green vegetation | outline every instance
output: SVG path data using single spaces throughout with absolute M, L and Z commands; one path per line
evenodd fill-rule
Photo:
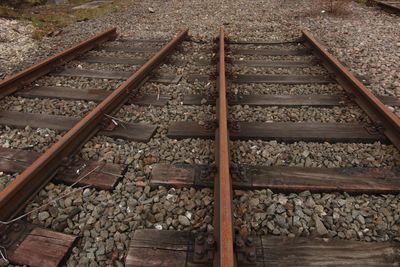
M 43 0 L 8 0 L 6 4 L 0 4 L 0 17 L 12 19 L 25 20 L 31 21 L 35 29 L 31 36 L 35 39 L 40 39 L 47 35 L 55 34 L 63 27 L 71 23 L 78 21 L 82 21 L 97 17 L 109 12 L 117 10 L 130 1 L 118 0 L 114 0 L 114 2 L 109 4 L 104 4 L 94 9 L 80 9 L 74 10 L 73 7 L 92 1 L 93 0 L 69 0 L 67 4 L 62 4 L 58 5 L 54 4 L 43 4 Z

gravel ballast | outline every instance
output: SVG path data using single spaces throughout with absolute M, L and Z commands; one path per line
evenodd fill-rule
M 237 0 L 228 2 L 214 1 L 202 2 L 189 0 L 176 3 L 147 1 L 135 2 L 131 7 L 91 20 L 79 22 L 66 27 L 60 35 L 51 38 L 46 37 L 33 48 L 22 49 L 24 57 L 15 61 L 13 52 L 1 53 L 5 59 L 2 72 L 9 74 L 107 28 L 117 26 L 123 38 L 159 38 L 168 39 L 180 28 L 187 26 L 194 40 L 205 40 L 206 44 L 184 43 L 181 49 L 186 53 L 174 52 L 171 61 L 160 66 L 156 73 L 170 73 L 184 76 L 178 85 L 164 85 L 148 82 L 140 89 L 141 93 L 166 94 L 172 97 L 166 107 L 140 107 L 136 105 L 125 105 L 115 116 L 126 122 L 147 122 L 158 126 L 155 136 L 146 144 L 101 136 L 93 137 L 80 151 L 82 158 L 128 165 L 126 171 L 114 190 L 104 191 L 89 189 L 80 190 L 28 216 L 28 221 L 59 231 L 80 236 L 79 241 L 67 260 L 67 266 L 122 266 L 134 230 L 146 228 L 156 229 L 186 230 L 195 232 L 213 232 L 213 190 L 209 189 L 149 187 L 149 178 L 154 163 L 214 164 L 214 141 L 197 139 L 174 140 L 165 137 L 170 123 L 183 120 L 202 121 L 215 119 L 215 106 L 182 106 L 184 94 L 202 94 L 216 91 L 215 83 L 186 82 L 185 75 L 189 73 L 213 74 L 216 66 L 200 66 L 195 61 L 213 58 L 213 38 L 217 36 L 218 27 L 224 23 L 229 39 L 279 41 L 297 39 L 300 35 L 300 29 L 306 28 L 327 45 L 328 49 L 354 72 L 365 77 L 371 82 L 370 89 L 377 94 L 400 96 L 400 88 L 398 71 L 400 67 L 398 17 L 355 3 L 351 3 L 352 14 L 344 17 L 322 13 L 318 10 L 309 16 L 313 1 L 251 1 Z M 304 192 L 297 194 L 279 194 L 266 189 L 250 191 L 234 190 L 234 206 L 235 230 L 242 235 L 247 234 L 320 237 L 377 242 L 392 240 L 399 241 L 400 208 L 399 195 L 367 195 L 351 196 L 345 193 L 315 194 Z M 397 167 L 400 163 L 400 154 L 393 146 L 379 143 L 367 144 L 294 143 L 289 144 L 272 141 L 231 141 L 232 159 L 233 163 L 270 166 L 334 167 Z M 331 108 L 249 108 L 242 106 L 229 107 L 234 119 L 268 121 L 369 122 L 357 107 L 348 106 Z M 3 100 L 2 110 L 48 113 L 75 116 L 81 116 L 94 107 L 95 103 L 80 101 L 43 100 L 9 97 Z M 13 129 L 1 127 L 0 146 L 30 149 L 41 152 L 60 137 L 59 133 L 46 129 Z M 343 89 L 334 84 L 322 85 L 289 85 L 229 84 L 229 89 L 236 93 L 253 94 L 320 94 L 329 95 L 344 94 Z M 98 79 L 47 76 L 34 83 L 40 85 L 113 90 L 122 82 Z M 49 183 L 26 209 L 28 211 L 51 200 L 62 192 L 73 189 Z M 87 64 L 77 59 L 68 66 L 106 70 L 125 70 L 124 65 Z M 308 74 L 320 71 L 318 67 L 309 69 L 283 70 L 274 73 L 286 73 Z M 271 73 L 264 69 L 248 68 L 245 73 Z M 0 185 L 4 187 L 16 175 L 7 175 Z M 113 53 L 112 56 L 131 56 L 138 59 L 139 54 Z M 236 59 L 249 59 L 257 57 L 229 56 Z M 236 67 L 232 70 L 237 73 L 246 68 Z M 92 55 L 106 55 L 99 50 Z M 281 56 L 264 59 L 281 60 Z M 173 65 L 174 60 L 186 63 Z M 133 70 L 136 66 L 128 66 L 126 70 Z M 284 59 L 299 60 L 298 56 Z

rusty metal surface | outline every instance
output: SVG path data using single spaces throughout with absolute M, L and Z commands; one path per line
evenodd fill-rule
M 57 67 L 64 64 L 69 61 L 75 58 L 81 54 L 86 52 L 98 46 L 108 40 L 114 39 L 117 35 L 115 27 L 111 29 L 106 31 L 98 34 L 72 47 L 46 59 L 0 82 L 0 100 L 6 96 L 15 92 L 23 87 L 27 85 L 53 70 Z
M 214 266 L 232 267 L 236 265 L 236 260 L 234 252 L 233 210 L 232 197 L 232 183 L 230 174 L 229 151 L 228 115 L 228 106 L 226 92 L 225 47 L 225 41 L 224 28 L 221 26 L 219 40 L 219 59 L 218 70 L 219 76 L 218 80 L 219 90 L 219 98 L 217 101 L 217 107 L 218 124 L 216 145 L 217 147 L 216 155 L 218 171 L 218 174 L 215 178 L 215 183 L 214 196 L 215 200 L 214 223 L 214 232 L 217 242 L 217 246 L 216 257 L 214 257 Z
M 54 144 L 31 165 L 11 182 L 4 190 L 0 192 L 0 220 L 4 221 L 8 220 L 17 214 L 24 206 L 52 177 L 55 174 L 63 159 L 68 157 L 77 151 L 83 144 L 100 130 L 100 125 L 106 115 L 115 113 L 125 102 L 129 100 L 129 95 L 137 91 L 139 86 L 144 83 L 151 72 L 156 67 L 162 62 L 164 58 L 172 52 L 176 46 L 186 38 L 188 31 L 187 29 L 181 31 L 174 36 L 174 38 L 163 47 L 154 55 L 140 68 L 135 72 L 124 82 L 71 129 L 58 141 Z
M 354 100 L 366 113 L 371 119 L 379 130 L 383 134 L 400 150 L 400 119 L 383 104 L 381 100 L 377 97 L 360 81 L 330 53 L 327 50 L 324 46 L 320 44 L 314 36 L 310 32 L 303 30 L 303 37 L 306 42 L 305 44 L 313 48 L 317 56 L 318 56 L 323 60 L 323 64 L 331 71 L 336 74 L 336 79 L 343 88 L 355 97 Z
M 400 1 L 375 1 L 378 6 L 384 10 L 385 10 L 391 13 L 396 14 L 400 16 Z

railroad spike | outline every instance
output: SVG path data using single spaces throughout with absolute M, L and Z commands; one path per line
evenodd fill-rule
M 245 244 L 245 243 L 241 237 L 237 237 L 235 241 L 236 248 L 239 249 L 243 248 Z
M 215 243 L 216 243 L 213 235 L 209 235 L 206 240 L 206 245 L 208 249 L 214 249 L 215 247 Z
M 251 262 L 255 262 L 256 258 L 256 252 L 252 250 L 250 251 L 249 251 L 247 255 L 247 259 Z
M 254 241 L 253 237 L 249 236 L 248 236 L 246 240 L 246 245 L 248 246 L 252 246 L 254 242 Z
M 204 235 L 201 234 L 196 237 L 196 242 L 201 245 L 203 245 L 205 240 Z

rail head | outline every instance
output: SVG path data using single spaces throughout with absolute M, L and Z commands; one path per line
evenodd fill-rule
M 341 63 L 330 53 L 326 49 L 309 31 L 303 30 L 302 32 L 305 43 L 309 45 L 323 61 L 327 67 L 335 73 L 337 81 L 350 93 L 355 96 L 355 101 L 366 113 L 376 125 L 378 130 L 383 132 L 390 141 L 400 150 L 400 118 L 397 116 L 386 107 L 380 99 L 379 99 Z
M 0 81 L 0 99 L 15 92 L 53 70 L 57 67 L 64 64 L 82 54 L 98 46 L 104 42 L 110 40 L 115 39 L 117 36 L 116 28 L 111 28 L 77 44 L 63 51 L 45 59 L 40 62 L 29 67 L 15 74 L 4 80 Z
M 218 174 L 216 177 L 214 193 L 215 203 L 215 207 L 214 216 L 217 216 L 214 220 L 215 225 L 214 230 L 216 231 L 217 247 L 216 257 L 214 257 L 214 266 L 218 266 L 231 267 L 236 266 L 236 260 L 234 250 L 233 210 L 232 197 L 232 184 L 230 172 L 229 145 L 228 118 L 228 110 L 226 80 L 225 57 L 225 40 L 224 27 L 221 27 L 219 38 L 219 58 L 218 71 L 219 97 L 217 101 L 218 113 L 218 125 L 216 145 L 217 147 L 217 158 Z
M 172 52 L 175 47 L 185 39 L 188 33 L 188 28 L 181 31 L 164 46 L 144 64 L 106 98 L 100 103 L 47 150 L 25 170 L 12 181 L 4 190 L 0 192 L 0 221 L 6 221 L 11 219 L 24 207 L 26 203 L 36 195 L 51 179 L 64 159 L 74 154 L 83 144 L 100 130 L 100 124 L 107 114 L 112 114 L 128 100 L 128 96 L 133 93 L 153 70 Z

